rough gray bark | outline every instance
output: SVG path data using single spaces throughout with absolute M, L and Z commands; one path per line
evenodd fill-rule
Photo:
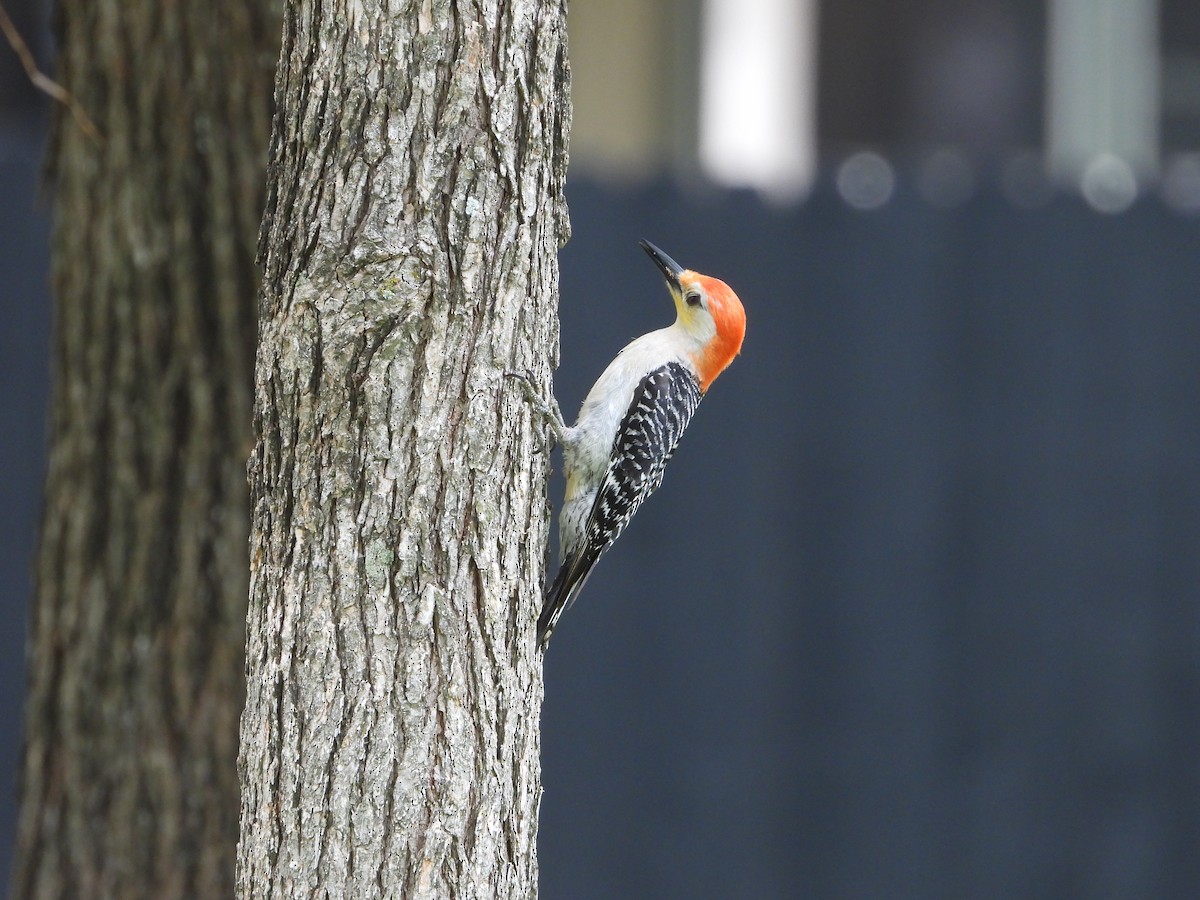
M 50 154 L 54 190 L 53 283 L 56 300 L 51 440 L 31 621 L 20 818 L 11 895 L 21 897 L 218 898 L 232 893 L 238 816 L 237 713 L 241 705 L 249 509 L 243 463 L 249 450 L 257 272 L 253 260 L 266 160 L 271 75 L 280 20 L 267 2 L 188 2 L 128 5 L 59 0 L 57 75 L 103 132 L 98 142 L 63 113 Z
M 535 896 L 541 670 L 533 634 L 544 564 L 548 459 L 541 430 L 508 370 L 524 371 L 547 383 L 556 333 L 557 251 L 568 231 L 563 191 L 569 112 L 564 10 L 561 0 L 471 3 L 424 0 L 390 10 L 380 1 L 296 2 L 287 11 L 262 246 L 265 269 L 255 410 L 258 443 L 251 460 L 252 529 L 247 701 L 242 723 L 243 802 L 237 885 L 242 898 L 303 896 L 471 898 Z

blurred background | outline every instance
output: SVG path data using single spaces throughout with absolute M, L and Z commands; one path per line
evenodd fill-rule
M 556 394 L 570 417 L 604 364 L 633 336 L 668 323 L 673 312 L 659 276 L 635 242 L 648 237 L 685 265 L 726 279 L 743 298 L 750 319 L 743 355 L 718 382 L 690 427 L 662 488 L 600 566 L 547 654 L 540 870 L 546 898 L 884 897 L 1183 898 L 1200 896 L 1200 353 L 1200 9 L 1193 0 L 570 0 L 574 108 L 569 195 L 574 236 L 562 253 L 561 358 Z M 50 316 L 46 208 L 37 183 L 49 109 L 0 45 L 0 455 L 0 607 L 5 617 L 0 686 L 0 872 L 9 870 L 22 691 L 22 645 L 44 452 Z M 4 3 L 47 69 L 53 62 L 40 2 Z

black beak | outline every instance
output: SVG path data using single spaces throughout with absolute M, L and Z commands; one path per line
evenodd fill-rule
M 649 241 L 643 240 L 639 242 L 642 247 L 663 273 L 669 284 L 679 289 L 679 278 L 685 270 L 669 256 Z

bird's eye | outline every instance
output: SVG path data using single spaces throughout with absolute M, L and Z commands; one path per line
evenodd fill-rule
M 685 300 L 688 306 L 693 307 L 700 307 L 702 299 L 700 293 L 694 291 L 686 293 Z

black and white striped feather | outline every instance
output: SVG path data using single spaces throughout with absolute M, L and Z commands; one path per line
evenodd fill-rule
M 671 362 L 648 373 L 638 384 L 616 434 L 611 451 L 609 464 L 593 503 L 579 543 L 569 550 L 555 579 L 546 593 L 537 629 L 539 646 L 545 647 L 561 614 L 581 590 L 599 558 L 619 536 L 644 500 L 661 485 L 665 469 L 703 396 L 698 381 L 689 369 L 679 362 Z

